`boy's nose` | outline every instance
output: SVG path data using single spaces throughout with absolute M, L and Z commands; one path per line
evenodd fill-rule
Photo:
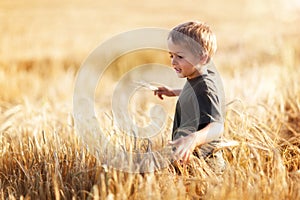
M 176 60 L 177 59 L 172 58 L 174 59 L 171 59 L 171 64 L 173 65 L 177 65 L 178 64 Z

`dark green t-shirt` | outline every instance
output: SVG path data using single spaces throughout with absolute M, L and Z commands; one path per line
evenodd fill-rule
M 177 139 L 182 136 L 185 136 L 191 132 L 194 132 L 202 129 L 211 122 L 219 122 L 223 123 L 223 117 L 225 113 L 224 100 L 224 92 L 222 82 L 218 73 L 212 61 L 205 66 L 203 66 L 207 68 L 207 73 L 192 79 L 188 79 L 183 88 L 180 94 L 176 105 L 176 109 L 174 119 L 173 127 L 172 140 Z

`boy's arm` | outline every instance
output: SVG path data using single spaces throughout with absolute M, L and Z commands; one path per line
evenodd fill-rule
M 175 96 L 179 96 L 182 90 L 183 89 L 173 89 L 173 94 L 174 92 Z
M 154 95 L 156 95 L 161 99 L 163 100 L 163 95 L 166 96 L 170 97 L 175 96 L 179 96 L 182 90 L 183 89 L 171 89 L 167 87 L 163 86 L 164 87 L 158 87 L 158 89 L 154 91 Z
M 192 133 L 186 136 L 170 142 L 168 143 L 176 148 L 176 151 L 174 153 L 176 159 L 181 160 L 184 162 L 187 162 L 192 154 L 195 148 L 202 145 L 212 141 L 221 136 L 223 132 L 224 128 L 224 124 L 219 122 L 212 122 L 207 125 L 207 126 L 200 130 Z

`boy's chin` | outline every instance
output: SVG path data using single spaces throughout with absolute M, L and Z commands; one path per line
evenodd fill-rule
M 187 77 L 179 73 L 177 73 L 177 77 L 180 78 L 185 78 Z

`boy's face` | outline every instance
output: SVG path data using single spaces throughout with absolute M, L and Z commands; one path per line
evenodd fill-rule
M 178 77 L 181 78 L 185 78 L 191 79 L 196 77 L 200 75 L 199 66 L 200 68 L 202 64 L 201 62 L 200 55 L 195 55 L 183 45 L 179 44 L 175 44 L 171 39 L 168 39 L 168 47 L 171 59 L 171 63 L 176 72 Z

